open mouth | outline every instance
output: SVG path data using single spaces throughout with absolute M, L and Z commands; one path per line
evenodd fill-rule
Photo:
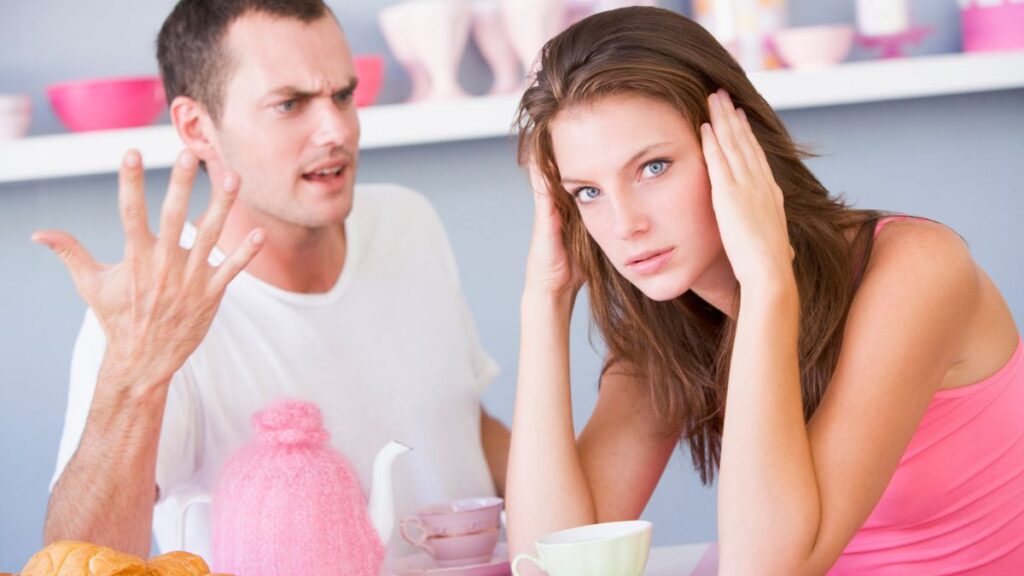
M 338 166 L 338 167 L 323 169 L 306 173 L 302 175 L 302 179 L 312 182 L 318 182 L 329 183 L 339 178 L 345 172 L 345 166 Z

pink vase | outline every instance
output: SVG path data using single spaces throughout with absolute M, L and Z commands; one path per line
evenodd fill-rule
M 312 403 L 287 400 L 275 404 L 251 417 L 257 437 L 228 460 L 222 471 L 213 500 L 213 535 L 212 566 L 214 571 L 244 576 L 335 576 L 341 574 L 356 576 L 377 576 L 384 554 L 384 549 L 370 521 L 363 490 L 355 473 L 345 458 L 328 446 L 329 434 L 323 427 L 321 411 Z
M 494 80 L 489 93 L 493 95 L 515 92 L 524 82 L 522 70 L 518 58 L 505 30 L 500 5 L 497 0 L 489 0 L 485 2 L 477 2 L 473 4 L 473 37 L 483 57 L 493 73 Z
M 509 38 L 528 76 L 534 73 L 539 63 L 539 52 L 547 41 L 562 30 L 566 17 L 567 0 L 501 0 L 503 18 Z

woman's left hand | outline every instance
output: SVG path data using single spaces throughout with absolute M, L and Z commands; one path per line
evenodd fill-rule
M 701 125 L 702 147 L 712 186 L 712 202 L 726 254 L 741 287 L 773 285 L 792 277 L 792 261 L 794 254 L 789 241 L 781 189 L 773 178 L 765 153 L 757 141 L 744 112 L 735 108 L 727 93 L 721 89 L 708 97 L 711 124 Z

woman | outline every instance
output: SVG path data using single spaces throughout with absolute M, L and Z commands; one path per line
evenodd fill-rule
M 537 208 L 522 305 L 521 355 L 508 485 L 508 515 L 512 552 L 526 551 L 538 536 L 564 527 L 639 517 L 677 443 L 686 443 L 704 482 L 718 478 L 721 574 L 1018 573 L 1024 569 L 1024 350 L 1007 305 L 956 234 L 938 223 L 851 209 L 829 195 L 801 161 L 802 155 L 779 120 L 726 51 L 701 27 L 672 11 L 630 8 L 594 15 L 549 41 L 519 108 L 520 162 L 530 167 Z M 588 286 L 592 316 L 608 347 L 598 402 L 585 430 L 575 439 L 570 404 L 568 333 L 573 301 L 582 282 Z

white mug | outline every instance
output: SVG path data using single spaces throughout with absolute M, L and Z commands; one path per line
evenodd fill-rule
M 514 576 L 520 576 L 516 566 L 522 561 L 529 560 L 552 576 L 642 576 L 646 566 L 651 541 L 652 527 L 651 522 L 638 520 L 593 524 L 555 532 L 544 536 L 535 542 L 538 558 L 523 553 L 516 556 L 511 565 Z

